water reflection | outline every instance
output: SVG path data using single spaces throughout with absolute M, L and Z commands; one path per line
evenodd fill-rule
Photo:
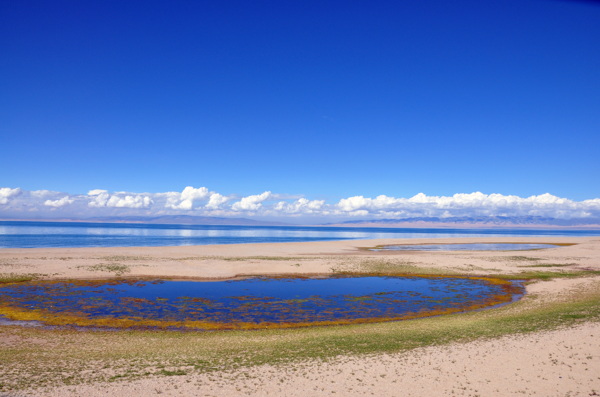
M 38 282 L 0 286 L 0 314 L 15 320 L 31 319 L 49 324 L 61 324 L 120 327 L 183 327 L 199 329 L 272 328 L 318 324 L 338 324 L 395 320 L 422 317 L 482 308 L 509 302 L 524 292 L 520 283 L 487 278 L 447 277 L 336 277 L 331 278 L 256 278 L 233 281 L 201 282 L 187 281 L 106 281 Z
M 587 236 L 600 235 L 600 231 L 588 230 L 584 231 L 568 230 L 510 230 L 438 229 L 376 228 L 296 227 L 292 226 L 269 227 L 265 226 L 215 226 L 181 225 L 127 224 L 106 224 L 54 222 L 29 222 L 5 221 L 0 223 L 0 248 L 67 247 L 149 246 L 167 246 L 248 243 L 317 241 L 355 239 L 406 238 L 496 237 L 552 236 Z

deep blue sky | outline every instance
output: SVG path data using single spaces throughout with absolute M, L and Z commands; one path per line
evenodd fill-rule
M 437 196 L 477 191 L 525 196 L 547 193 L 578 200 L 600 197 L 600 5 L 589 2 L 547 0 L 297 1 L 17 1 L 0 1 L 0 186 L 82 193 L 95 188 L 141 192 L 181 191 L 184 186 L 205 186 L 225 194 L 257 194 L 266 190 L 329 200 L 356 195 L 409 197 L 419 192 Z

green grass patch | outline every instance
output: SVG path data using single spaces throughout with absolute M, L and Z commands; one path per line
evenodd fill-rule
M 517 267 L 526 268 L 555 268 L 575 266 L 577 265 L 576 263 L 562 264 L 558 264 L 548 263 L 550 264 L 545 264 L 525 265 L 521 265 Z
M 136 261 L 149 260 L 150 258 L 151 257 L 143 256 L 136 256 L 118 255 L 114 255 L 112 256 L 105 256 L 100 258 L 100 259 L 112 262 L 131 261 Z
M 330 267 L 330 271 L 334 274 L 352 274 L 356 273 L 377 274 L 399 274 L 444 275 L 458 275 L 458 272 L 447 269 L 430 267 L 426 267 L 421 264 L 401 259 L 370 259 L 352 260 L 348 260 L 334 265 Z
M 286 256 L 242 256 L 238 257 L 224 256 L 196 256 L 194 257 L 189 257 L 175 258 L 176 260 L 183 261 L 206 261 L 210 260 L 217 261 L 233 262 L 256 261 L 301 261 L 319 259 L 323 259 L 316 257 L 308 257 Z M 300 263 L 295 265 L 300 266 Z
M 117 263 L 103 263 L 89 266 L 85 266 L 86 269 L 91 271 L 108 272 L 114 273 L 116 276 L 120 276 L 131 271 L 130 266 Z
M 506 257 L 503 257 L 495 258 L 499 260 L 516 261 L 538 261 L 543 259 L 541 258 L 534 257 L 520 256 L 510 256 Z
M 514 255 L 512 256 L 497 256 L 485 258 L 484 259 L 490 262 L 536 262 L 544 259 L 542 258 Z
M 275 261 L 302 261 L 308 258 L 300 257 L 275 256 L 249 256 L 247 257 L 225 257 L 221 259 L 228 261 L 239 261 L 252 260 Z
M 11 273 L 7 274 L 0 274 L 0 284 L 13 283 L 29 282 L 37 279 L 41 276 L 40 275 L 34 274 L 18 274 Z
M 497 278 L 508 279 L 540 280 L 545 281 L 554 279 L 559 278 L 577 278 L 600 275 L 600 271 L 594 270 L 583 270 L 579 271 L 526 271 L 517 273 L 507 274 L 495 274 L 493 277 Z
M 187 373 L 187 371 L 181 370 L 168 370 L 162 369 L 159 373 L 160 375 L 169 376 L 179 376 L 186 375 Z

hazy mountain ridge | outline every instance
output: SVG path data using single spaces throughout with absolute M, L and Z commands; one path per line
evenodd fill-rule
M 11 219 L 5 218 L 2 220 L 36 221 L 41 222 L 45 221 L 50 222 L 69 222 L 114 223 L 136 223 L 159 224 L 203 225 L 220 225 L 243 226 L 283 226 L 288 224 L 277 222 L 262 221 L 244 218 L 209 217 L 201 216 L 179 215 L 164 215 L 162 216 L 125 216 L 117 217 L 113 216 L 101 217 L 79 218 L 65 218 L 25 219 L 21 218 L 17 219 Z
M 596 226 L 600 227 L 600 219 L 594 218 L 585 218 L 563 219 L 535 216 L 521 216 L 517 217 L 501 216 L 479 216 L 475 217 L 420 217 L 397 219 L 354 220 L 334 223 L 337 225 L 354 226 L 368 225 L 380 225 L 384 226 L 401 225 L 410 225 L 415 226 L 419 224 L 426 225 L 445 225 L 468 226 L 538 226 Z
M 461 217 L 418 217 L 395 219 L 363 219 L 324 223 L 304 223 L 303 226 L 350 227 L 399 227 L 408 228 L 431 227 L 446 227 L 465 228 L 474 227 L 487 228 L 520 227 L 595 228 L 600 229 L 600 218 L 584 218 L 564 219 L 536 216 L 520 216 L 516 217 L 504 216 L 479 216 L 473 217 L 463 216 Z M 201 225 L 254 226 L 302 226 L 297 224 L 242 218 L 212 217 L 185 215 L 163 215 L 159 216 L 115 216 L 80 218 L 2 218 L 3 221 L 69 222 L 114 223 L 165 224 L 176 225 Z

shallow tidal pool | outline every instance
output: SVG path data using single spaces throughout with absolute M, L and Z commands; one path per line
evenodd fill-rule
M 272 278 L 262 277 L 223 281 L 118 280 L 76 281 L 41 281 L 0 285 L 0 314 L 12 321 L 32 320 L 47 325 L 59 325 L 118 328 L 181 329 L 209 330 L 278 328 L 375 322 L 408 319 L 486 308 L 515 301 L 523 294 L 523 286 L 519 282 L 482 277 L 407 276 L 345 276 L 321 278 Z
M 404 245 L 390 245 L 369 249 L 373 251 L 507 251 L 534 250 L 550 248 L 556 248 L 558 245 L 550 244 L 516 243 L 467 243 L 465 244 L 426 244 Z

